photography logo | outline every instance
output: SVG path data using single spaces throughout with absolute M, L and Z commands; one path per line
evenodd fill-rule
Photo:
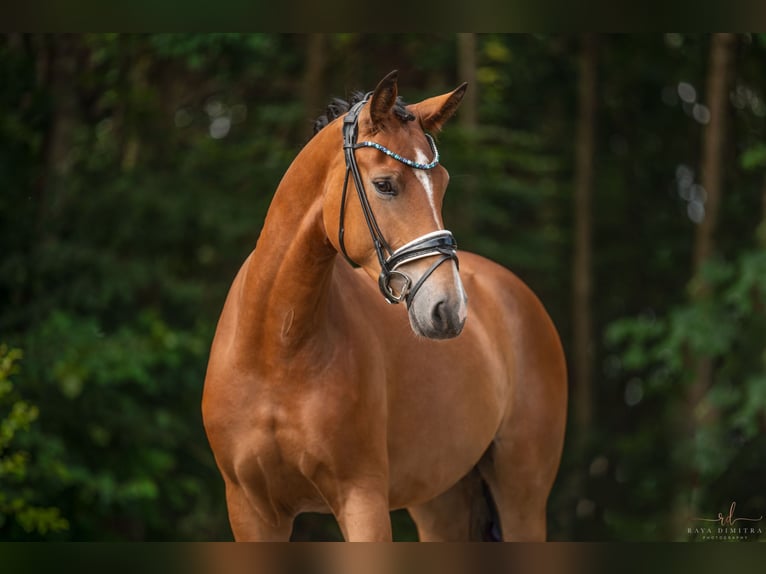
M 735 515 L 736 503 L 732 501 L 728 514 L 718 513 L 717 518 L 694 518 L 695 526 L 688 527 L 688 534 L 699 540 L 714 540 L 719 541 L 746 540 L 759 538 L 762 534 L 763 526 L 759 523 L 764 519 L 763 515 L 756 517 L 740 517 Z

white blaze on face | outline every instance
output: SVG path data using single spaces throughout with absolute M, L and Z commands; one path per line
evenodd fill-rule
M 416 176 L 426 192 L 432 211 L 433 217 L 438 229 L 442 229 L 441 224 L 440 226 L 435 202 L 434 193 L 430 170 L 425 170 L 413 168 Z M 416 162 L 426 164 L 431 161 L 424 153 L 422 150 L 418 149 L 416 152 Z
M 417 178 L 423 187 L 428 198 L 434 220 L 438 230 L 443 229 L 439 221 L 435 200 L 434 192 L 430 170 L 413 169 Z M 458 317 L 461 322 L 465 321 L 467 312 L 467 297 L 459 273 L 458 268 L 454 261 L 449 262 L 452 268 L 453 283 L 459 293 L 457 302 L 458 306 Z M 422 150 L 418 149 L 416 152 L 416 161 L 419 163 L 428 163 L 431 161 Z

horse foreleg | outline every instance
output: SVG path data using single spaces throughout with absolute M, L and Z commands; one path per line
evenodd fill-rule
M 369 542 L 380 541 L 392 541 L 392 534 L 389 511 L 387 484 L 357 484 L 347 489 L 333 509 L 337 520 L 346 541 L 352 542 L 357 541 Z
M 408 508 L 409 513 L 416 525 L 420 541 L 438 542 L 479 541 L 489 539 L 491 535 L 492 519 L 491 503 L 486 497 L 484 484 L 478 472 L 475 468 L 451 488 L 437 497 L 423 504 Z
M 226 489 L 226 499 L 230 524 L 236 541 L 270 541 L 275 542 L 288 541 L 292 531 L 293 517 L 276 515 L 266 519 L 263 514 L 259 512 L 243 487 L 227 482 Z

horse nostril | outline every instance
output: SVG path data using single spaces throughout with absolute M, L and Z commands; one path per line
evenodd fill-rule
M 442 327 L 446 327 L 447 323 L 447 317 L 445 308 L 444 301 L 440 301 L 434 305 L 432 312 L 432 319 L 435 326 Z

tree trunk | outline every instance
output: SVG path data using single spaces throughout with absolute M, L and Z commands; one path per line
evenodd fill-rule
M 122 131 L 124 135 L 121 153 L 121 167 L 123 171 L 128 172 L 133 171 L 138 163 L 142 147 L 139 123 L 136 118 L 140 117 L 142 103 L 137 97 L 123 98 L 122 107 Z M 143 94 L 149 90 L 149 77 L 151 62 L 148 56 L 144 54 L 139 50 L 134 50 L 132 59 L 128 63 L 128 73 L 130 80 L 131 94 Z M 127 103 L 128 108 L 124 109 Z
M 581 444 L 586 440 L 593 420 L 593 389 L 592 376 L 593 354 L 592 311 L 591 307 L 592 293 L 592 198 L 593 194 L 597 91 L 598 38 L 594 35 L 584 35 L 582 39 L 579 61 L 579 92 L 576 144 L 574 199 L 573 323 L 573 399 L 574 419 L 577 436 Z
M 478 150 L 478 95 L 477 66 L 477 35 L 473 33 L 457 33 L 457 63 L 458 83 L 467 82 L 468 88 L 462 101 L 457 120 L 460 128 L 461 136 L 464 140 L 465 150 Z M 469 172 L 461 175 L 454 185 L 459 186 L 461 194 L 466 200 L 461 202 L 460 215 L 454 219 L 459 222 L 458 232 L 464 230 L 468 234 L 473 234 L 476 227 L 478 218 L 477 213 L 480 200 L 477 196 L 479 192 L 478 178 L 480 174 Z
M 692 301 L 701 302 L 710 296 L 710 287 L 700 273 L 704 265 L 715 253 L 715 230 L 717 225 L 722 194 L 724 149 L 728 128 L 728 96 L 737 37 L 732 34 L 712 34 L 706 88 L 710 120 L 702 134 L 701 184 L 705 191 L 704 216 L 696 228 L 692 263 L 693 277 Z M 688 367 L 693 373 L 693 379 L 687 390 L 678 419 L 681 426 L 681 440 L 688 445 L 694 440 L 695 430 L 703 426 L 715 424 L 718 417 L 715 407 L 709 402 L 708 394 L 713 384 L 714 369 L 711 357 L 697 357 L 688 352 Z M 700 486 L 693 463 L 684 460 L 680 469 L 684 483 L 674 514 L 672 526 L 677 536 L 683 536 L 692 519 L 700 513 L 697 507 Z
M 308 34 L 306 49 L 306 65 L 303 90 L 304 107 L 307 123 L 306 136 L 310 137 L 313 132 L 312 120 L 321 113 L 325 97 L 324 79 L 326 35 L 319 33 Z
M 458 51 L 458 83 L 467 82 L 469 86 L 462 101 L 460 111 L 457 118 L 460 126 L 467 131 L 475 131 L 478 125 L 478 92 L 477 69 L 477 38 L 475 33 L 457 33 Z
M 722 189 L 722 180 L 724 147 L 728 129 L 728 96 L 736 37 L 732 34 L 713 34 L 711 41 L 710 61 L 706 86 L 710 112 L 710 121 L 703 133 L 701 176 L 701 183 L 706 195 L 704 217 L 697 227 L 695 234 L 693 269 L 695 280 L 695 288 L 692 293 L 693 300 L 702 300 L 709 295 L 709 287 L 699 273 L 703 266 L 713 255 L 715 247 L 714 235 L 718 220 Z M 690 388 L 689 395 L 690 418 L 695 424 L 710 422 L 710 420 L 696 420 L 700 417 L 715 417 L 711 409 L 698 409 L 699 405 L 712 384 L 713 372 L 711 359 L 707 357 L 697 358 L 695 369 L 695 379 Z
M 703 133 L 703 143 L 701 173 L 701 184 L 706 194 L 704 217 L 696 228 L 693 267 L 694 274 L 699 273 L 701 266 L 712 256 L 714 249 L 714 234 L 717 226 L 722 184 L 722 166 L 723 152 L 728 129 L 727 105 L 736 36 L 732 34 L 713 34 L 712 38 L 706 90 L 710 113 L 710 121 Z
M 48 218 L 61 211 L 65 198 L 65 182 L 71 167 L 71 150 L 77 119 L 77 95 L 75 91 L 75 75 L 77 67 L 75 37 L 67 35 L 52 36 L 49 48 L 42 42 L 41 49 L 50 51 L 40 56 L 39 68 L 48 76 L 40 79 L 47 84 L 51 101 L 49 129 L 45 141 L 45 176 L 40 190 L 38 220 L 39 230 L 44 238 L 50 233 Z

